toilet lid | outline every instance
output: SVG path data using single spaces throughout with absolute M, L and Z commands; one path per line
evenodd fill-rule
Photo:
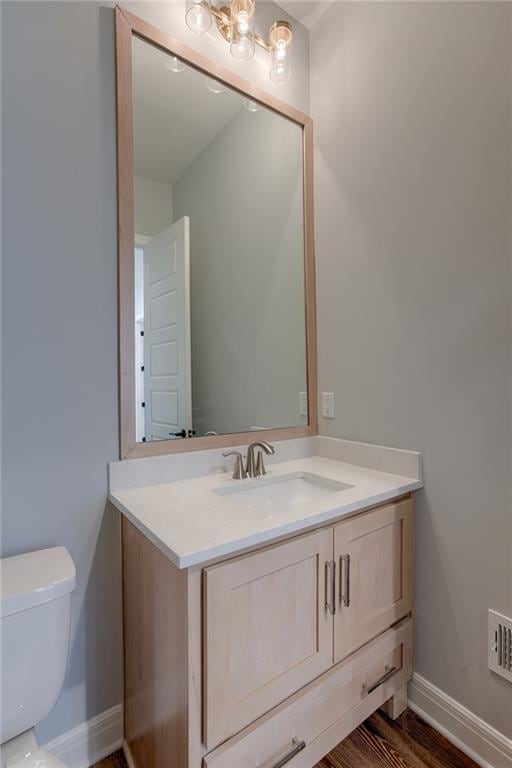
M 39 749 L 24 755 L 18 754 L 7 760 L 5 768 L 67 768 L 60 760 L 50 753 Z

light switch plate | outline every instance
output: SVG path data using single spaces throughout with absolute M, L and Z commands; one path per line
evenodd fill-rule
M 333 392 L 322 392 L 322 414 L 324 418 L 334 419 L 335 415 L 335 400 Z
M 308 413 L 307 392 L 299 392 L 299 415 L 302 416 L 307 417 Z

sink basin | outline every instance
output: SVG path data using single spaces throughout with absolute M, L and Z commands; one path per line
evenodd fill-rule
M 214 489 L 214 493 L 224 496 L 229 496 L 243 507 L 252 506 L 294 506 L 330 496 L 355 486 L 307 472 L 297 472 L 273 477 L 266 477 L 240 481 L 236 486 L 232 485 Z

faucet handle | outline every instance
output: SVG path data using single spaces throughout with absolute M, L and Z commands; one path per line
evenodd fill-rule
M 222 453 L 223 457 L 227 457 L 232 455 L 236 457 L 234 467 L 232 478 L 238 480 L 247 478 L 247 473 L 244 467 L 244 463 L 243 458 L 241 453 L 237 451 L 230 450 Z

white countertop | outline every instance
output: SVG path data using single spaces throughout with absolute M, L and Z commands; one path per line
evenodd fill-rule
M 267 476 L 254 480 L 232 480 L 230 475 L 224 472 L 186 479 L 110 491 L 109 500 L 180 569 L 200 565 L 219 557 L 231 555 L 252 546 L 270 542 L 281 537 L 352 514 L 357 511 L 418 489 L 422 486 L 420 470 L 415 476 L 405 476 L 316 455 L 269 464 Z M 267 504 L 264 499 L 258 502 L 244 503 L 244 494 L 220 495 L 214 489 L 242 488 L 246 484 L 264 484 L 286 474 L 305 472 L 354 486 L 294 505 Z M 327 453 L 340 452 L 335 446 L 330 445 Z M 331 443 L 343 443 L 348 441 L 331 441 Z

